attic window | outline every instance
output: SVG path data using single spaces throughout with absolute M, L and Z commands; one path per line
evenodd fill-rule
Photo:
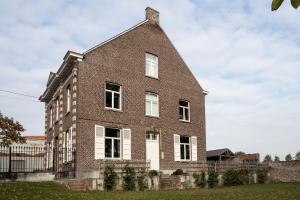
M 105 96 L 106 94 L 105 103 L 105 107 L 110 109 L 117 110 L 121 110 L 121 86 L 116 84 L 110 83 L 106 83 Z
M 145 75 L 150 77 L 157 78 L 158 78 L 158 57 L 152 54 L 146 53 L 145 58 L 145 66 L 146 64 L 145 69 L 146 67 L 145 71 Z

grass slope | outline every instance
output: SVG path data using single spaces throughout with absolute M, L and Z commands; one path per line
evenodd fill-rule
M 150 200 L 155 199 L 166 200 L 164 199 L 172 200 L 176 199 L 185 200 L 300 200 L 300 183 L 278 183 L 258 185 L 254 185 L 231 187 L 225 187 L 213 189 L 199 189 L 175 191 L 167 191 L 153 192 L 149 191 L 145 192 L 76 192 L 68 190 L 61 186 L 51 182 L 36 183 L 20 182 L 14 183 L 4 183 L 0 184 L 0 200 L 79 200 L 110 200 L 119 199 L 117 200 L 126 199 L 134 200 L 141 199 Z

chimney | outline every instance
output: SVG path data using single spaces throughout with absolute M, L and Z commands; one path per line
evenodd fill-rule
M 145 9 L 146 13 L 146 19 L 148 19 L 151 23 L 155 24 L 155 23 L 159 24 L 159 12 L 149 7 L 148 7 Z

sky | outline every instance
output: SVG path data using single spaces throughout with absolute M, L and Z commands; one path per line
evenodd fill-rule
M 97 0 L 63 0 L 59 1 L 47 0 L 38 1 L 30 0 L 0 0 L 0 110 L 4 114 L 21 122 L 26 129 L 25 135 L 44 135 L 44 105 L 37 99 L 14 95 L 1 91 L 7 90 L 39 97 L 45 89 L 50 70 L 56 72 L 63 60 L 63 56 L 69 49 L 81 53 L 145 19 L 145 7 L 150 6 L 160 11 L 160 23 L 163 28 L 203 88 L 210 92 L 206 98 L 206 116 L 207 150 L 229 147 L 233 152 L 240 151 L 251 153 L 259 152 L 263 158 L 269 152 L 272 156 L 277 155 L 282 159 L 290 152 L 293 156 L 300 148 L 300 10 L 293 9 L 288 1 L 284 2 L 281 8 L 275 12 L 270 11 L 271 0 L 203 0 L 199 1 L 173 0 L 168 1 L 154 0 L 101 1 Z

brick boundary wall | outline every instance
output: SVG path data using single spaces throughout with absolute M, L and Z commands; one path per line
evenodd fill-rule
M 298 161 L 288 161 L 274 162 L 270 162 L 269 165 L 269 178 L 271 181 L 290 182 L 300 182 L 300 160 L 296 160 Z

